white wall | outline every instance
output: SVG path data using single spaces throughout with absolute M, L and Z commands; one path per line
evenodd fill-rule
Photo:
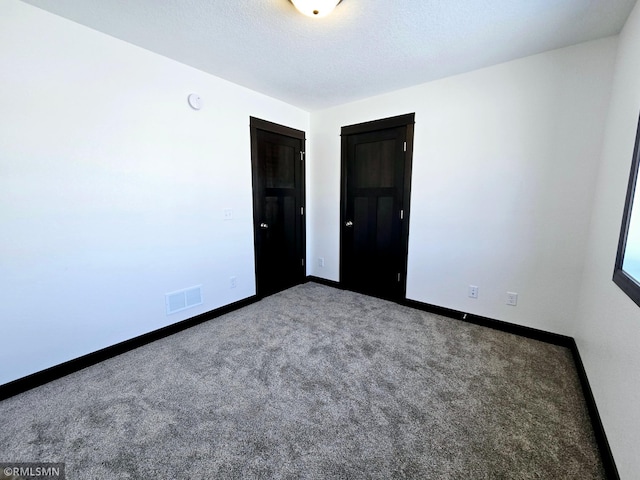
M 309 226 L 311 275 L 339 281 L 340 126 L 407 113 L 416 113 L 407 298 L 563 334 L 572 334 L 582 270 L 597 164 L 608 103 L 617 38 L 607 38 L 515 61 L 311 114 L 310 213 Z M 506 291 L 519 292 L 518 307 L 506 306 Z M 479 285 L 479 297 L 476 301 L 467 297 L 467 285 Z M 319 268 L 317 258 L 325 258 L 325 268 Z
M 0 320 L 2 326 L 0 356 L 0 384 L 115 343 L 255 294 L 249 120 L 251 115 L 306 131 L 310 128 L 308 113 L 14 0 L 0 1 L 0 290 Z M 204 305 L 169 316 L 165 314 L 164 293 L 202 283 Z M 197 91 L 204 100 L 204 109 L 196 112 L 187 106 L 187 94 Z M 222 221 L 224 208 L 233 208 L 234 220 Z M 230 289 L 229 277 L 237 276 L 237 289 Z
M 575 336 L 610 444 L 622 479 L 637 479 L 640 474 L 640 457 L 637 452 L 640 441 L 640 308 L 613 283 L 612 277 L 640 107 L 640 6 L 636 6 L 619 37 L 618 55 L 598 179 L 585 264 L 584 280 L 580 298 Z

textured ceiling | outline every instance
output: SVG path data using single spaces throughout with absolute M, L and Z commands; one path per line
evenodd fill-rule
M 308 18 L 298 13 L 288 0 L 22 0 L 28 3 L 162 55 L 308 110 L 313 111 L 549 50 L 619 33 L 636 0 L 343 0 L 330 16 L 320 19 Z

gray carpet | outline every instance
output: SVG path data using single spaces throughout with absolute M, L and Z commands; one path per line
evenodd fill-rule
M 287 290 L 252 305 L 122 355 L 4 401 L 0 403 L 0 461 L 65 461 L 68 479 L 205 479 L 262 478 L 289 479 L 408 478 L 431 479 L 598 479 L 605 478 L 571 355 L 567 349 L 407 308 L 382 300 L 311 283 Z

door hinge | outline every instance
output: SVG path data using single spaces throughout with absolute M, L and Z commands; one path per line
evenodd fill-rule
M 303 214 L 304 216 L 304 207 L 301 207 L 300 213 L 302 217 Z
M 404 212 L 402 208 L 400 211 L 400 219 L 403 220 Z
M 401 273 L 398 273 L 397 276 L 397 281 L 400 282 L 401 280 Z
M 405 140 L 404 145 L 404 147 L 403 148 L 405 153 L 407 150 L 407 143 Z
M 304 259 L 305 258 L 301 259 L 301 264 L 304 268 Z
M 300 158 L 301 156 L 300 160 L 302 161 L 304 160 L 304 156 L 305 152 L 304 151 L 300 151 Z

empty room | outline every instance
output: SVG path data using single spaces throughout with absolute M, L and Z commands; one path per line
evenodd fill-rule
M 640 9 L 634 0 L 503 0 L 442 2 L 433 0 L 192 0 L 186 1 L 0 0 L 0 478 L 198 478 L 640 479 L 640 236 L 640 207 L 633 209 L 640 158 Z

